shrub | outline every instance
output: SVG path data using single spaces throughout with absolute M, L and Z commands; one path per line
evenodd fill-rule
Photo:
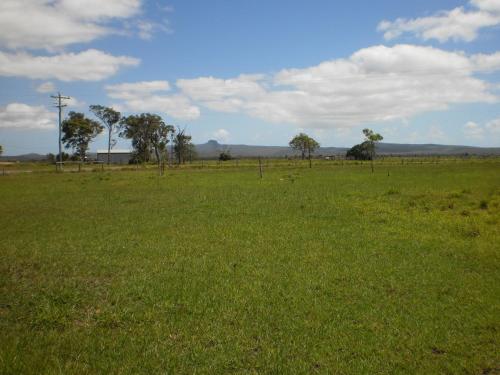
M 219 156 L 219 160 L 221 161 L 225 161 L 232 160 L 232 157 L 228 150 L 227 152 L 221 152 Z

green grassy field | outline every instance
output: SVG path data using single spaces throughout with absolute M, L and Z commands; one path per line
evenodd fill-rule
M 0 177 L 0 374 L 172 373 L 181 374 L 261 373 L 266 374 L 500 374 L 500 159 L 469 162 L 377 165 L 374 175 L 367 165 L 319 164 L 312 169 L 287 166 L 266 169 L 262 181 L 256 168 L 168 170 L 162 179 L 152 170 L 82 173 L 20 173 Z

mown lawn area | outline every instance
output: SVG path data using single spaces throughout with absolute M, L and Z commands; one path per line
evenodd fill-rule
M 231 373 L 264 374 L 500 374 L 500 159 L 478 162 L 377 166 L 373 175 L 368 165 L 318 165 L 312 169 L 287 167 L 266 169 L 262 181 L 255 167 L 220 170 L 170 170 L 160 179 L 153 170 L 73 173 L 29 173 L 0 176 L 0 373 L 5 374 L 157 374 L 220 374 Z

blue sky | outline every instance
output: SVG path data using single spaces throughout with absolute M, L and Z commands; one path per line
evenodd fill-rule
M 349 146 L 360 141 L 362 128 L 369 127 L 383 134 L 386 142 L 459 144 L 500 147 L 500 0 L 440 1 L 403 2 L 399 1 L 242 1 L 197 1 L 85 0 L 3 0 L 0 6 L 0 139 L 6 154 L 55 152 L 57 148 L 56 111 L 49 96 L 58 91 L 73 98 L 66 109 L 86 112 L 89 104 L 110 105 L 126 114 L 146 112 L 158 113 L 169 123 L 185 127 L 197 144 L 214 138 L 223 143 L 286 145 L 294 134 L 304 131 L 326 146 Z M 92 146 L 92 150 L 105 147 L 105 136 L 100 136 Z M 121 141 L 118 147 L 128 147 L 127 142 Z

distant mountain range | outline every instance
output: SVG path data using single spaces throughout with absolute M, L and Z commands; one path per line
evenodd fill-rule
M 492 148 L 488 148 L 464 146 L 425 144 L 401 144 L 381 143 L 377 145 L 377 154 L 382 155 L 462 155 L 466 154 L 473 155 L 500 155 L 500 147 Z M 261 146 L 220 144 L 212 139 L 208 143 L 196 145 L 196 152 L 200 158 L 217 158 L 222 151 L 229 151 L 232 156 L 240 158 L 249 157 L 263 157 L 267 158 L 272 157 L 276 158 L 299 155 L 299 152 L 283 146 Z M 349 148 L 335 147 L 321 147 L 315 152 L 315 156 L 344 155 Z
M 403 144 L 381 143 L 377 145 L 377 154 L 382 155 L 415 156 L 442 155 L 500 155 L 500 147 L 485 148 L 481 147 L 431 144 Z M 226 151 L 236 158 L 250 158 L 254 157 L 273 158 L 282 158 L 287 156 L 292 157 L 300 154 L 286 146 L 263 146 L 245 145 L 221 144 L 214 140 L 211 140 L 206 143 L 196 145 L 196 151 L 199 158 L 211 159 L 217 158 L 221 152 Z M 0 160 L 7 161 L 39 161 L 45 159 L 45 155 L 31 153 L 17 156 L 1 156 Z M 346 153 L 349 148 L 335 147 L 322 147 L 315 151 L 315 156 L 321 156 L 342 155 Z M 89 157 L 94 158 L 96 154 L 90 152 Z

